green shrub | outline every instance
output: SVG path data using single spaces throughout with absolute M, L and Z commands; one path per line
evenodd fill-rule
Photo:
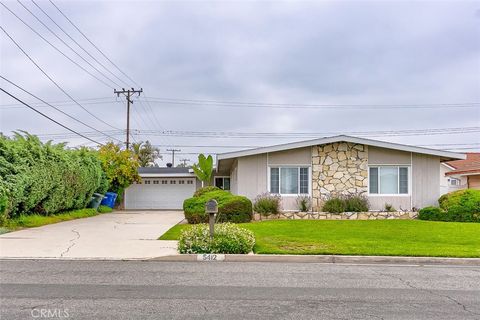
M 296 200 L 297 207 L 299 211 L 303 212 L 307 212 L 310 209 L 311 205 L 311 200 L 309 196 L 307 195 L 299 195 Z
M 218 203 L 218 213 L 217 220 L 224 222 L 234 222 L 238 223 L 251 221 L 252 217 L 252 203 L 247 197 L 232 195 L 230 192 L 219 189 L 204 193 L 199 196 L 186 199 L 183 204 L 184 213 L 187 220 L 191 224 L 208 222 L 208 216 L 205 212 L 205 205 L 208 200 L 215 199 Z
M 251 252 L 255 243 L 254 233 L 231 223 L 223 223 L 221 224 L 215 224 L 214 231 L 214 238 L 210 240 L 209 226 L 206 224 L 199 224 L 183 230 L 180 236 L 178 247 L 180 253 L 189 254 L 210 253 L 233 254 L 245 254 Z
M 64 144 L 42 143 L 36 136 L 16 133 L 11 139 L 0 134 L 0 216 L 3 220 L 29 214 L 51 215 L 61 211 L 84 208 L 88 203 L 93 193 L 100 188 L 105 188 L 105 176 L 96 152 L 85 148 L 81 149 L 66 149 Z
M 466 189 L 464 190 L 460 190 L 442 195 L 438 200 L 440 207 L 444 210 L 448 211 L 450 207 L 461 205 L 471 209 L 471 208 L 475 207 L 476 204 L 480 203 L 480 190 L 470 189 Z
M 368 200 L 365 196 L 359 195 L 350 195 L 345 198 L 345 204 L 346 206 L 345 211 L 348 212 L 367 212 L 369 209 L 369 204 Z
M 268 193 L 263 193 L 259 195 L 255 198 L 253 208 L 255 212 L 263 215 L 267 216 L 271 214 L 278 214 L 280 210 L 281 197 L 277 194 L 273 194 L 266 192 Z
M 113 209 L 107 206 L 101 205 L 99 206 L 97 211 L 100 213 L 109 213 L 113 211 Z
M 341 198 L 335 197 L 329 199 L 323 204 L 322 211 L 332 213 L 340 213 L 345 212 L 346 206 L 345 200 Z
M 223 190 L 215 186 L 205 186 L 207 187 L 203 187 L 195 191 L 193 197 L 199 197 L 206 193 L 213 191 Z
M 423 220 L 442 221 L 444 220 L 446 215 L 445 211 L 440 208 L 431 206 L 419 210 L 418 217 L 418 219 Z
M 391 204 L 387 203 L 385 203 L 384 208 L 385 211 L 388 212 L 394 212 L 396 211 L 395 207 Z

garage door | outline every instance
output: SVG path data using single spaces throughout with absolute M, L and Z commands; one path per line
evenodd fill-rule
M 138 184 L 134 184 L 127 188 L 125 198 L 125 209 L 182 209 L 184 200 L 191 197 L 195 191 L 195 178 L 148 178 L 146 179 L 142 179 L 142 182 Z

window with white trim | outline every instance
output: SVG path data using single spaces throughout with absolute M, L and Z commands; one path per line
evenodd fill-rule
M 226 190 L 230 190 L 230 177 L 215 177 L 215 186 L 221 189 Z
M 409 194 L 409 167 L 405 166 L 370 166 L 369 169 L 369 194 L 386 194 L 390 195 L 403 194 Z
M 449 178 L 448 180 L 451 186 L 460 186 L 460 179 L 454 178 Z
M 310 171 L 308 167 L 270 167 L 270 193 L 289 195 L 304 194 L 309 194 L 309 179 Z

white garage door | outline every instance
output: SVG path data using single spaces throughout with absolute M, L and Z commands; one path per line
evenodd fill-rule
M 127 188 L 125 196 L 125 205 L 126 209 L 182 209 L 184 200 L 191 197 L 195 191 L 195 178 L 143 178 L 141 184 L 134 184 Z

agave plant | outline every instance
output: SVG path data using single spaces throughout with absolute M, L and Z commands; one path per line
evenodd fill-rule
M 202 180 L 202 186 L 206 185 L 206 186 L 210 185 L 213 169 L 213 157 L 210 155 L 207 157 L 201 153 L 198 157 L 198 163 L 194 164 L 192 168 L 194 171 L 197 177 L 201 182 Z

